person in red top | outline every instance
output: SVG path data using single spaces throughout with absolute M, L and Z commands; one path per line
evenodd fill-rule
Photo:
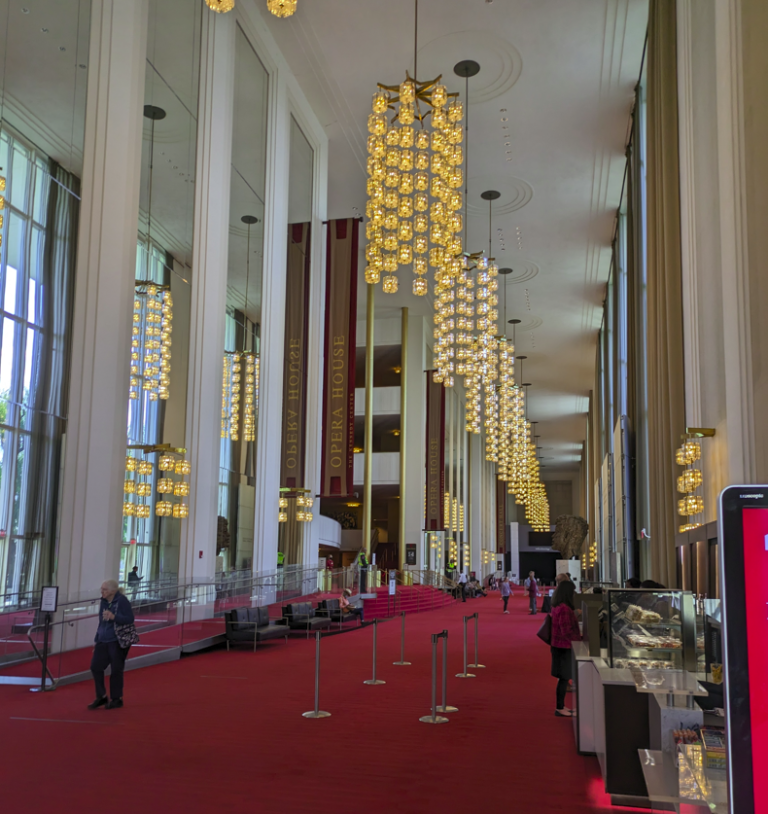
M 563 581 L 556 589 L 552 600 L 551 623 L 551 675 L 558 679 L 556 694 L 556 708 L 555 715 L 561 717 L 572 717 L 576 712 L 565 707 L 565 699 L 569 682 L 572 677 L 571 642 L 580 640 L 581 636 L 574 606 L 575 584 L 570 581 Z

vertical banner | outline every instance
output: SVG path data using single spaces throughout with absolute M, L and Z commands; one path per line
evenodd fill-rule
M 307 388 L 307 371 L 306 367 L 308 334 L 309 298 L 310 223 L 288 225 L 287 275 L 285 317 L 282 435 L 280 487 L 304 488 Z
M 496 549 L 497 553 L 506 553 L 506 526 L 507 522 L 506 509 L 507 483 L 497 478 L 496 481 Z
M 449 518 L 444 518 L 445 466 L 445 389 L 442 383 L 434 383 L 431 371 L 427 371 L 426 439 L 426 499 L 425 530 L 444 530 Z
M 353 493 L 355 370 L 359 222 L 353 218 L 329 221 L 327 235 L 324 361 L 323 389 L 321 496 L 346 496 Z

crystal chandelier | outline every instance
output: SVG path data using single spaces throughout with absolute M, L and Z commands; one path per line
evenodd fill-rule
M 169 287 L 143 281 L 138 281 L 135 285 L 135 293 L 132 330 L 129 399 L 138 400 L 141 392 L 146 392 L 150 401 L 165 400 L 169 398 L 172 321 L 172 299 Z
M 291 16 L 295 13 L 297 6 L 297 0 L 267 0 L 267 7 L 272 14 L 280 18 L 283 18 Z
M 235 0 L 205 0 L 208 8 L 218 13 L 226 13 L 232 10 L 235 5 Z
M 256 417 L 258 412 L 259 380 L 260 365 L 259 358 L 253 350 L 225 351 L 223 365 L 221 426 L 221 438 L 236 441 L 240 440 L 240 423 L 241 401 L 243 406 L 242 436 L 245 442 L 255 441 L 256 433 Z M 246 277 L 244 319 L 247 324 L 247 317 L 250 268 L 250 227 L 259 221 L 255 216 L 245 215 L 240 220 L 247 225 Z M 247 332 L 244 326 L 244 337 Z
M 695 518 L 704 513 L 705 508 L 703 496 L 695 493 L 700 491 L 703 485 L 703 473 L 701 469 L 701 443 L 690 435 L 686 434 L 683 444 L 676 452 L 675 458 L 677 464 L 685 468 L 677 480 L 677 491 L 685 496 L 678 501 L 678 514 L 687 520 L 679 528 L 680 533 L 702 526 L 703 518 Z
M 187 518 L 189 514 L 189 506 L 183 499 L 175 502 L 170 500 L 171 496 L 182 498 L 188 497 L 190 493 L 190 484 L 185 478 L 191 474 L 191 463 L 183 457 L 185 450 L 172 449 L 167 445 L 155 445 L 153 446 L 131 446 L 128 450 L 140 450 L 146 455 L 161 453 L 157 465 L 158 471 L 164 474 L 156 481 L 155 488 L 160 498 L 155 501 L 155 515 L 161 517 Z M 125 470 L 127 474 L 124 484 L 124 493 L 123 516 L 147 520 L 151 515 L 152 479 L 155 464 L 145 458 L 137 458 L 130 454 L 126 458 Z
M 314 499 L 311 494 L 311 490 L 303 488 L 290 488 L 282 487 L 280 490 L 278 520 L 281 524 L 287 522 L 289 517 L 289 513 L 293 514 L 297 522 L 313 522 L 313 514 L 312 510 L 314 503 Z

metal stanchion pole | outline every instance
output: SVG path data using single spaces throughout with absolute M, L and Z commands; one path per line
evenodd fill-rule
M 475 663 L 467 665 L 472 668 L 485 668 L 485 665 L 479 663 L 478 650 L 478 622 L 479 614 L 477 611 L 474 615 L 475 625 Z
M 467 642 L 467 621 L 473 617 L 471 616 L 464 616 L 463 619 L 464 626 L 463 641 L 463 650 L 464 660 L 463 658 L 464 669 L 462 673 L 456 674 L 456 677 L 465 678 L 477 677 L 473 674 L 468 673 Z
M 437 707 L 437 711 L 443 713 L 448 713 L 457 712 L 458 708 L 447 704 L 447 653 L 448 631 L 444 630 L 442 634 L 443 642 L 442 685 L 442 702 L 441 706 Z
M 315 703 L 314 710 L 303 713 L 303 717 L 308 718 L 323 718 L 330 717 L 331 713 L 319 709 L 320 670 L 320 632 L 316 630 L 316 654 L 315 677 Z
M 440 724 L 449 722 L 448 718 L 437 715 L 437 640 L 443 636 L 443 634 L 431 634 L 432 644 L 432 711 L 431 715 L 420 717 L 421 722 L 433 724 Z
M 411 662 L 405 660 L 405 622 L 406 612 L 402 610 L 401 615 L 402 619 L 401 634 L 401 660 L 393 663 L 394 665 L 407 666 L 411 664 Z
M 376 671 L 377 665 L 377 633 L 378 619 L 373 620 L 373 674 L 371 679 L 363 681 L 365 684 L 372 685 L 381 685 L 386 683 L 385 681 L 377 679 Z

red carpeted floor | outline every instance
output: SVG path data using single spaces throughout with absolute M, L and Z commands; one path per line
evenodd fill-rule
M 90 712 L 84 708 L 94 695 L 90 684 L 75 684 L 41 696 L 17 686 L 0 686 L 0 796 L 4 812 L 52 811 L 74 814 L 105 808 L 114 814 L 141 811 L 145 814 L 256 811 L 265 814 L 351 813 L 456 814 L 474 810 L 608 814 L 612 809 L 602 787 L 596 759 L 580 757 L 575 750 L 572 720 L 554 717 L 555 680 L 549 677 L 549 650 L 534 636 L 542 617 L 528 617 L 526 600 L 518 594 L 510 604 L 510 615 L 502 615 L 498 593 L 487 597 L 408 617 L 406 653 L 412 667 L 392 666 L 399 657 L 400 620 L 379 624 L 378 661 L 383 687 L 362 684 L 371 675 L 371 626 L 323 640 L 321 708 L 333 713 L 327 720 L 305 720 L 300 714 L 313 706 L 315 642 L 300 638 L 263 645 L 257 652 L 215 650 L 126 674 L 125 708 Z M 445 726 L 430 726 L 417 719 L 429 711 L 431 664 L 429 633 L 449 629 L 448 700 L 460 709 Z M 480 661 L 488 666 L 473 680 L 453 677 L 462 667 L 461 616 L 480 611 Z

